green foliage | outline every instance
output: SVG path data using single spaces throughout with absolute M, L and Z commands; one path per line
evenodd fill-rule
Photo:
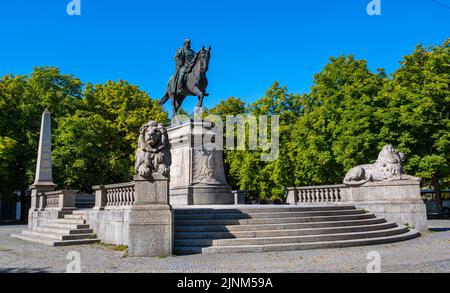
M 292 185 L 292 165 L 289 164 L 287 152 L 290 150 L 287 147 L 292 138 L 290 132 L 292 123 L 301 112 L 300 99 L 299 95 L 288 94 L 286 87 L 280 86 L 278 82 L 275 82 L 266 93 L 264 97 L 254 103 L 250 106 L 242 107 L 241 110 L 247 109 L 247 113 L 258 118 L 262 115 L 276 115 L 280 116 L 280 155 L 277 160 L 270 162 L 265 162 L 261 160 L 262 149 L 260 148 L 256 151 L 227 151 L 225 157 L 225 164 L 229 172 L 233 185 L 238 187 L 242 190 L 246 190 L 252 199 L 271 199 L 282 198 L 285 193 L 285 187 Z M 238 112 L 232 112 L 232 115 L 243 114 Z M 230 99 L 230 104 L 236 102 Z M 232 106 L 227 109 L 234 109 Z
M 84 103 L 88 111 L 99 114 L 105 119 L 112 122 L 113 126 L 123 138 L 126 145 L 131 149 L 135 150 L 137 146 L 137 138 L 140 127 L 150 120 L 154 120 L 166 124 L 168 123 L 167 113 L 163 112 L 161 108 L 156 100 L 151 100 L 147 93 L 140 90 L 136 85 L 131 85 L 125 81 L 114 82 L 109 80 L 106 84 L 93 86 L 89 84 L 86 88 Z
M 450 39 L 439 46 L 427 49 L 419 45 L 412 54 L 404 57 L 400 68 L 394 73 L 393 78 L 386 83 L 377 101 L 384 106 L 379 108 L 376 114 L 383 123 L 380 132 L 381 140 L 393 143 L 410 158 L 404 168 L 408 173 L 424 178 L 424 185 L 431 185 L 438 189 L 442 186 L 448 186 L 450 180 Z
M 247 105 L 247 104 L 240 99 L 235 97 L 231 97 L 226 100 L 223 100 L 219 102 L 219 104 L 214 107 L 210 109 L 204 109 L 204 114 L 205 116 L 210 115 L 216 115 L 220 117 L 225 123 L 226 119 L 227 114 L 228 115 L 232 115 L 234 116 L 244 114 L 246 113 Z
M 15 179 L 12 175 L 14 173 L 9 171 L 14 167 L 14 150 L 17 145 L 16 141 L 8 137 L 0 137 L 0 176 L 2 183 L 0 186 L 0 194 L 11 195 L 15 190 L 11 189 L 14 184 Z
M 315 76 L 314 84 L 310 94 L 302 99 L 303 113 L 293 128 L 293 136 L 297 138 L 292 141 L 291 146 L 295 154 L 292 158 L 292 162 L 295 166 L 295 185 L 326 184 L 341 182 L 346 172 L 352 167 L 375 159 L 379 150 L 378 131 L 381 123 L 374 118 L 374 111 L 377 107 L 375 98 L 381 89 L 386 78 L 383 72 L 376 74 L 371 72 L 367 67 L 366 60 L 355 60 L 353 56 L 332 58 L 322 71 Z
M 91 186 L 101 183 L 106 184 L 131 180 L 130 167 L 130 161 L 126 154 L 120 151 L 119 147 L 122 143 L 122 138 L 118 133 L 111 122 L 104 119 L 101 115 L 79 110 L 75 115 L 65 117 L 60 119 L 59 127 L 54 132 L 54 152 L 53 150 L 55 180 L 61 183 L 66 187 L 71 188 L 80 188 L 88 191 Z

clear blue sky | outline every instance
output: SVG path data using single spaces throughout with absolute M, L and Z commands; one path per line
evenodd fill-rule
M 416 44 L 437 45 L 450 36 L 450 0 L 395 0 L 381 0 L 382 16 L 367 16 L 366 7 L 370 0 L 223 0 L 168 1 L 140 0 L 82 0 L 82 16 L 70 16 L 66 15 L 66 6 L 70 0 L 1 0 L 0 8 L 0 74 L 29 74 L 34 66 L 59 66 L 63 72 L 75 75 L 85 82 L 102 83 L 108 80 L 124 79 L 149 92 L 152 98 L 159 98 L 163 95 L 166 83 L 174 68 L 173 56 L 177 48 L 181 46 L 185 37 L 191 37 L 195 51 L 205 44 L 213 47 L 209 76 L 211 96 L 206 99 L 206 106 L 213 106 L 220 100 L 234 95 L 250 102 L 263 96 L 265 91 L 275 80 L 287 86 L 291 92 L 307 92 L 312 84 L 312 75 L 320 71 L 330 56 L 353 53 L 358 58 L 367 59 L 372 70 L 383 67 L 390 73 L 396 69 L 402 56 L 411 53 Z M 196 100 L 191 96 L 185 107 L 189 112 Z

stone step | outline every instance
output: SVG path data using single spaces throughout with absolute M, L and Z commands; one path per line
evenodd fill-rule
M 70 240 L 63 240 L 61 241 L 49 238 L 40 237 L 28 235 L 20 234 L 14 234 L 10 237 L 23 240 L 51 246 L 64 246 L 75 245 L 92 244 L 99 243 L 101 239 L 92 239 Z
M 23 235 L 39 237 L 40 238 L 46 238 L 58 240 L 62 241 L 65 240 L 72 240 L 91 239 L 95 239 L 97 238 L 96 234 L 92 233 L 86 234 L 70 234 L 66 235 L 53 232 L 46 232 L 31 230 L 26 230 L 22 232 Z
M 296 223 L 271 224 L 245 225 L 218 225 L 200 226 L 202 225 L 194 226 L 175 226 L 175 232 L 227 232 L 250 231 L 275 230 L 289 230 L 315 228 L 340 227 L 356 226 L 365 225 L 371 225 L 384 223 L 387 221 L 382 218 L 370 218 L 372 219 L 355 220 L 324 222 Z
M 67 214 L 69 215 L 65 215 L 64 218 L 65 219 L 69 219 L 84 220 L 85 218 L 85 216 L 81 214 Z
M 86 216 L 86 213 L 90 213 L 88 212 L 92 209 L 82 210 L 84 209 L 77 209 L 79 210 L 74 210 L 72 213 L 72 215 L 81 215 Z
M 262 230 L 227 232 L 175 232 L 175 239 L 222 239 L 245 238 L 274 237 L 299 236 L 328 234 L 349 233 L 380 230 L 393 228 L 397 227 L 397 224 L 392 222 L 385 222 L 385 223 L 370 225 L 353 226 L 343 227 L 319 228 L 299 229 L 287 230 L 289 229 L 281 230 Z
M 330 234 L 318 235 L 295 236 L 277 237 L 253 238 L 222 239 L 195 239 L 175 240 L 175 247 L 198 246 L 202 247 L 217 246 L 236 246 L 259 245 L 284 244 L 313 242 L 336 241 L 356 239 L 369 238 L 385 237 L 405 233 L 409 230 L 404 226 L 403 226 L 377 231 L 369 231 L 349 233 Z
M 355 206 L 333 205 L 322 205 L 320 206 L 301 207 L 295 206 L 263 206 L 253 207 L 239 206 L 235 207 L 231 206 L 226 208 L 188 208 L 174 207 L 174 211 L 175 215 L 202 214 L 214 214 L 221 213 L 219 214 L 232 213 L 261 213 L 294 212 L 304 212 L 321 211 L 344 210 L 352 210 L 356 209 Z
M 86 220 L 82 219 L 51 219 L 49 222 L 53 224 L 86 224 Z
M 359 239 L 332 241 L 327 241 L 317 242 L 280 244 L 236 246 L 225 246 L 201 247 L 175 247 L 174 252 L 179 255 L 188 254 L 208 253 L 212 254 L 229 253 L 250 253 L 259 252 L 282 251 L 288 251 L 301 250 L 314 249 L 337 248 L 357 246 L 377 245 L 409 240 L 420 236 L 419 232 L 415 230 L 411 230 L 405 233 L 382 237 Z
M 251 219 L 233 219 L 211 220 L 175 220 L 175 226 L 194 226 L 199 225 L 203 226 L 222 225 L 235 225 L 258 224 L 279 224 L 296 223 L 317 222 L 338 221 L 351 220 L 366 219 L 370 219 L 375 217 L 375 215 L 371 213 L 364 214 L 351 215 L 329 216 L 305 217 L 279 218 L 273 218 Z
M 242 213 L 238 212 L 232 213 L 199 214 L 195 214 L 175 215 L 175 220 L 204 220 L 227 219 L 247 219 L 270 218 L 285 218 L 302 217 L 325 216 L 349 215 L 360 214 L 365 214 L 365 211 L 361 209 L 354 209 L 350 210 L 337 210 L 297 212 L 283 212 L 261 213 Z
M 22 240 L 32 242 L 41 244 L 45 245 L 54 246 L 55 241 L 56 243 L 55 239 L 45 238 L 38 237 L 34 236 L 31 236 L 23 234 L 12 234 L 11 237 Z
M 60 234 L 66 235 L 83 234 L 89 234 L 93 233 L 93 229 L 87 228 L 89 229 L 69 229 L 52 227 L 46 226 L 41 226 L 43 227 L 38 227 L 34 228 L 35 231 L 44 232 L 54 232 Z
M 53 222 L 46 225 L 45 226 L 45 227 L 52 228 L 58 228 L 74 230 L 83 229 L 88 229 L 90 228 L 89 224 L 75 224 L 53 223 Z

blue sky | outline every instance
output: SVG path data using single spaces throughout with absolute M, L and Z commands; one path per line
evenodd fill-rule
M 108 80 L 125 79 L 147 91 L 152 98 L 159 98 L 163 95 L 167 81 L 174 69 L 173 57 L 176 49 L 181 46 L 185 37 L 191 37 L 195 51 L 204 45 L 213 47 L 209 76 L 211 96 L 206 99 L 205 105 L 209 107 L 230 96 L 237 96 L 250 103 L 261 97 L 275 80 L 287 86 L 291 92 L 308 92 L 312 83 L 312 78 L 328 61 L 329 57 L 344 54 L 355 54 L 356 58 L 367 59 L 372 70 L 383 67 L 390 73 L 396 69 L 402 56 L 411 53 L 417 43 L 426 45 L 439 44 L 450 37 L 450 0 L 381 0 L 382 16 L 368 16 L 365 9 L 370 0 L 269 0 L 228 0 L 224 1 L 208 0 L 182 1 L 126 0 L 81 0 L 81 16 L 67 16 L 65 7 L 71 0 L 1 0 L 0 5 L 0 74 L 27 74 L 36 66 L 59 66 L 63 72 L 75 75 L 85 82 L 102 83 Z M 196 102 L 194 97 L 190 97 L 184 107 L 188 111 Z

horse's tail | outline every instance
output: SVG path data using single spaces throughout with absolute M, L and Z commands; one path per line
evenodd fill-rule
M 169 99 L 170 97 L 167 91 L 166 91 L 165 95 L 163 97 L 159 102 L 159 104 L 158 102 L 159 106 L 163 106 Z
M 169 100 L 170 96 L 169 92 L 171 89 L 171 84 L 173 80 L 173 75 L 169 80 L 167 86 L 165 94 L 161 100 L 159 101 L 159 105 L 162 106 Z

